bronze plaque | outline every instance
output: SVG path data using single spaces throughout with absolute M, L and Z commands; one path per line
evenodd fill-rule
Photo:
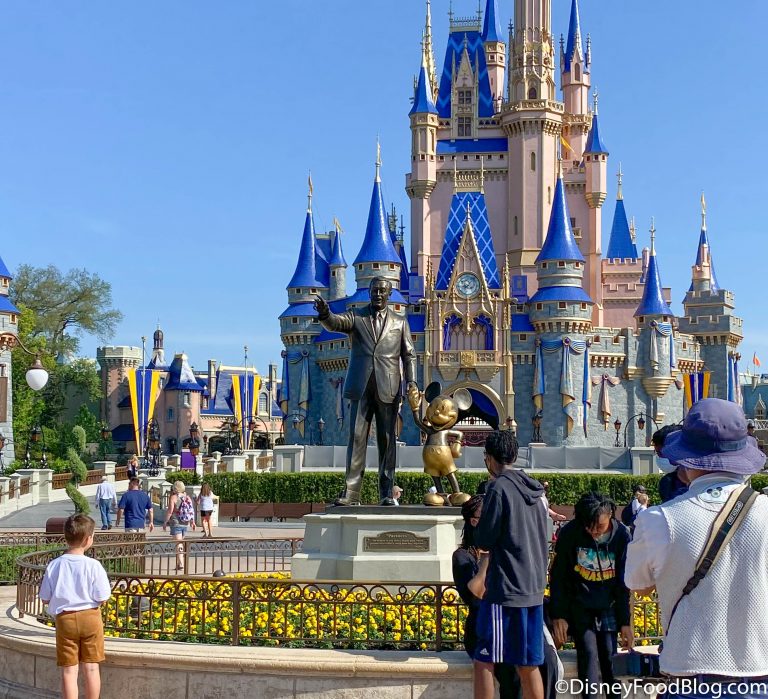
M 428 552 L 430 548 L 429 543 L 429 538 L 419 536 L 407 531 L 393 531 L 391 532 L 383 532 L 375 536 L 367 536 L 363 538 L 363 552 Z

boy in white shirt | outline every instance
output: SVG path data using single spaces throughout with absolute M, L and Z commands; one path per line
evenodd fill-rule
M 69 516 L 64 526 L 64 536 L 69 548 L 65 553 L 48 564 L 41 585 L 39 594 L 42 601 L 48 605 L 49 613 L 55 617 L 57 664 L 61 669 L 63 699 L 78 699 L 78 677 L 79 663 L 83 665 L 86 699 L 98 699 L 100 692 L 100 673 L 98 664 L 104 660 L 104 637 L 100 606 L 111 597 L 110 583 L 103 567 L 97 560 L 84 556 L 93 543 L 95 524 L 94 519 L 82 514 Z

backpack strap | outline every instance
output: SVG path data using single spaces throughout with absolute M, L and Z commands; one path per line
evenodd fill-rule
M 724 548 L 740 525 L 759 494 L 748 485 L 744 485 L 740 488 L 736 488 L 731 494 L 711 526 L 707 542 L 702 553 L 698 559 L 694 573 L 688 581 L 673 608 L 667 626 L 668 630 L 673 617 L 682 599 L 696 588 L 718 559 Z

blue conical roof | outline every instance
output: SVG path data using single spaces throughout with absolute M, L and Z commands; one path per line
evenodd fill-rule
M 579 11 L 578 4 L 578 0 L 572 0 L 569 27 L 563 69 L 569 71 L 571 67 L 571 62 L 577 47 L 581 45 L 581 35 Z
M 328 257 L 331 251 L 328 248 L 329 242 L 327 238 L 322 240 L 316 237 L 315 240 L 315 258 L 316 276 L 322 287 L 328 287 L 330 279 L 330 271 Z
M 342 251 L 341 235 L 338 229 L 335 234 L 331 258 L 329 262 L 329 266 L 347 266 L 347 264 Z
M 609 152 L 601 140 L 599 132 L 598 117 L 596 111 L 592 118 L 592 124 L 584 153 L 602 153 L 607 154 Z
M 572 232 L 562 176 L 558 176 L 546 239 L 536 261 L 557 260 L 585 261 L 580 251 Z
M 377 175 L 375 179 L 364 240 L 360 250 L 353 264 L 372 262 L 400 263 L 400 259 L 393 244 L 387 223 L 387 219 L 382 196 L 380 180 L 377 167 Z
M 642 299 L 634 315 L 635 317 L 642 316 L 665 315 L 669 316 L 673 315 L 671 310 L 663 296 L 663 291 L 657 259 L 654 248 L 652 246 L 649 259 Z
M 7 278 L 11 279 L 12 277 L 7 267 L 2 259 L 0 257 L 0 278 Z
M 702 255 L 703 245 L 707 245 L 710 253 L 710 273 L 711 275 L 710 290 L 715 293 L 720 288 L 716 277 L 714 265 L 712 260 L 711 249 L 708 239 L 707 230 L 703 227 L 701 230 L 697 252 L 696 263 L 697 266 L 701 266 L 702 262 Z M 693 291 L 693 285 L 692 283 L 688 291 Z
M 316 268 L 316 243 L 314 225 L 311 210 L 307 210 L 299 257 L 295 271 L 291 280 L 286 288 L 309 287 L 323 287 L 322 282 L 318 280 Z
M 423 60 L 422 62 L 417 85 L 413 105 L 408 116 L 418 113 L 424 113 L 437 114 L 437 109 L 433 100 L 429 86 L 429 82 L 427 78 L 427 70 Z
M 606 259 L 638 259 L 638 254 L 636 244 L 632 239 L 625 210 L 623 199 L 617 199 L 606 257 Z
M 487 0 L 482 34 L 482 38 L 483 42 L 498 42 L 502 41 L 502 33 L 498 18 L 497 4 L 497 0 Z

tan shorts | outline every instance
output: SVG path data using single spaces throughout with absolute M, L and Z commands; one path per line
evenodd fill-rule
M 61 667 L 77 665 L 81 663 L 98 663 L 105 660 L 103 623 L 100 608 L 86 610 L 61 612 L 55 619 L 56 641 L 57 665 Z

